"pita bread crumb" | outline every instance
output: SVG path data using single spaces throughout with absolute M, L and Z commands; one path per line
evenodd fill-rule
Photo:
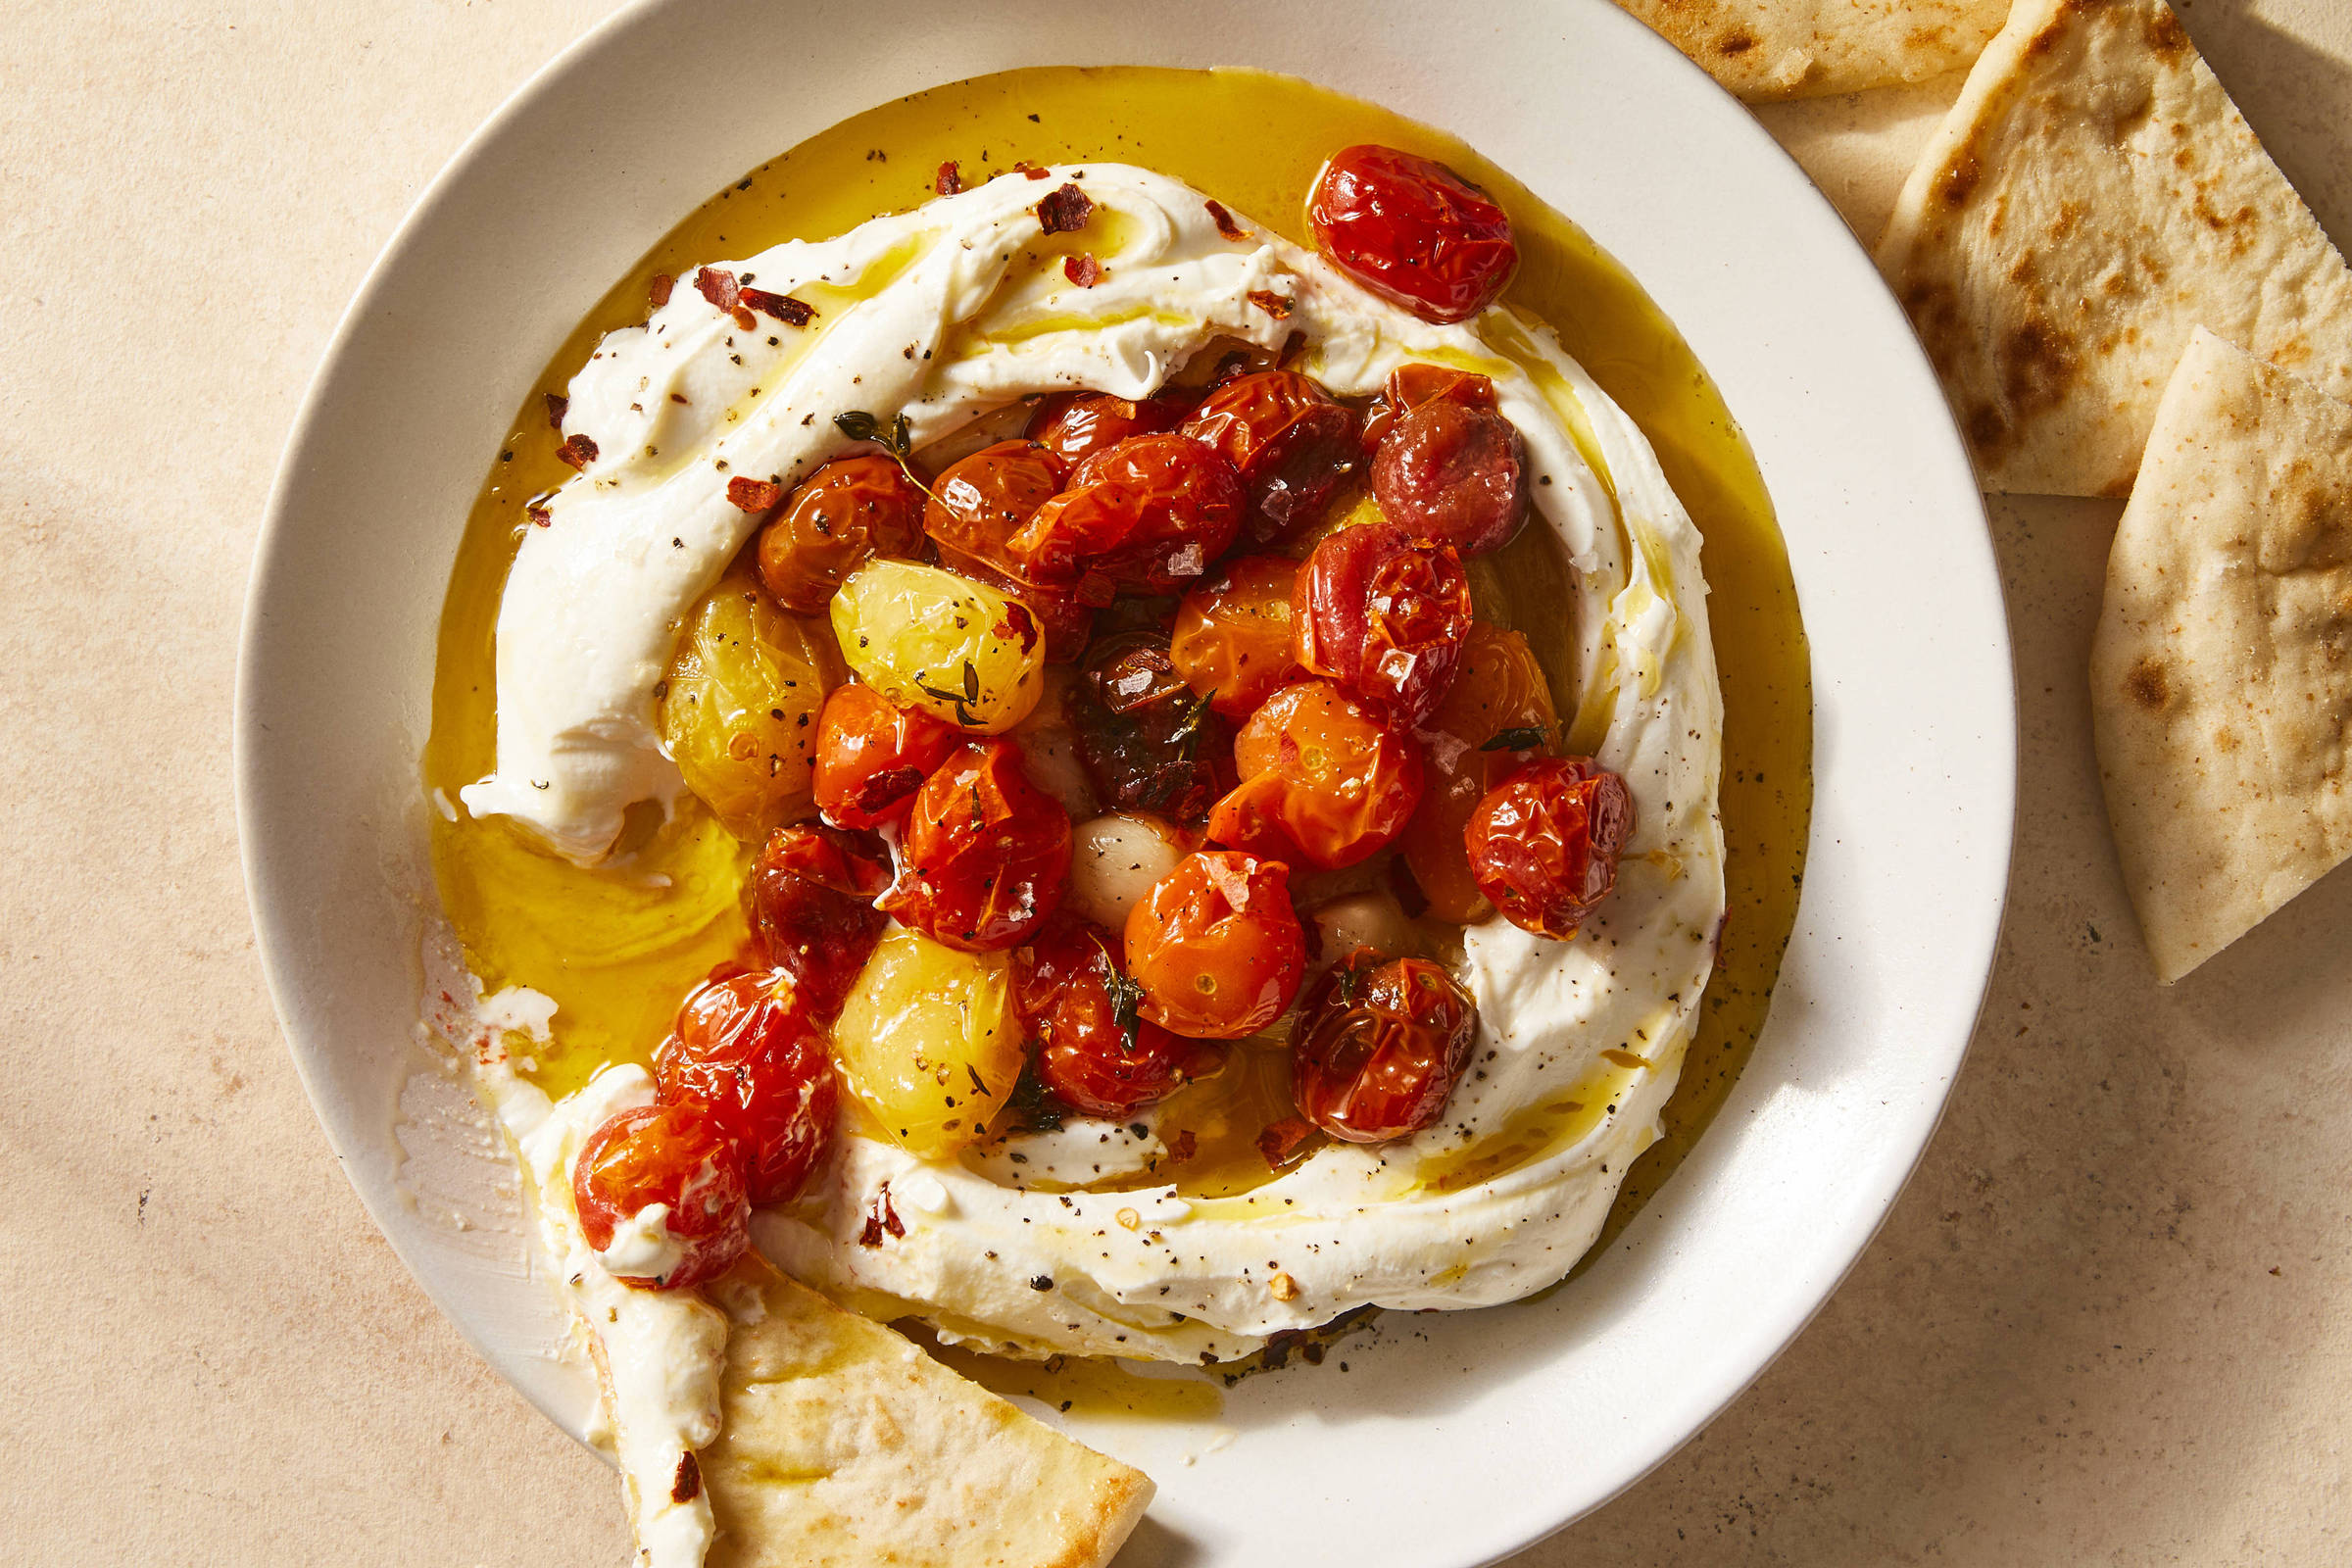
M 2160 398 L 2194 325 L 2201 324 L 2337 396 L 2352 396 L 2352 272 L 2237 111 L 2164 0 L 2020 0 L 1913 171 L 1878 252 L 1880 266 L 1936 362 L 1988 491 L 2121 496 L 2129 492 Z
M 1618 4 L 1659 32 L 1730 90 L 1750 102 L 1845 93 L 1923 80 L 1968 67 L 2001 26 L 2010 0 L 1617 0 Z
M 2171 984 L 2237 939 L 2352 853 L 2352 407 L 2197 328 L 2161 400 L 2144 465 L 2113 544 L 2091 663 L 2094 733 L 2109 815 L 2126 880 L 2161 982 Z

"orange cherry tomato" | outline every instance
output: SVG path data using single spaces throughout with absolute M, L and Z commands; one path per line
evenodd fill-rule
M 1198 576 L 1231 545 L 1241 525 L 1246 497 L 1230 463 L 1201 443 L 1177 433 L 1142 434 L 1098 451 L 1077 467 L 1064 491 L 1045 503 L 1007 543 L 1005 555 L 1021 577 L 1048 586 L 1075 586 L 1088 571 L 1100 571 L 1114 583 L 1151 594 L 1174 593 Z
M 1209 697 L 1212 710 L 1229 718 L 1244 719 L 1297 672 L 1292 654 L 1292 592 L 1298 573 L 1297 564 L 1279 556 L 1249 556 L 1230 561 L 1187 593 L 1178 608 L 1169 649 L 1170 662 L 1195 694 Z
M 956 730 L 928 713 L 900 708 L 861 684 L 846 683 L 829 694 L 819 716 L 812 769 L 812 787 L 816 805 L 827 822 L 842 828 L 870 829 L 904 818 L 921 782 L 961 739 Z
M 890 881 L 888 851 L 875 836 L 803 823 L 776 830 L 754 862 L 747 889 L 752 927 L 768 965 L 791 976 L 803 1004 L 820 1025 L 831 1025 L 887 923 L 873 905 Z
M 1389 147 L 1364 144 L 1342 149 L 1326 163 L 1308 196 L 1308 216 L 1318 250 L 1362 286 L 1431 321 L 1455 323 L 1479 313 L 1499 295 L 1517 266 L 1518 256 L 1509 216 L 1482 189 L 1442 163 Z
M 1482 374 L 1423 362 L 1411 362 L 1395 368 L 1368 410 L 1362 432 L 1363 447 L 1367 454 L 1374 452 L 1403 415 L 1432 401 L 1452 401 L 1474 408 L 1494 409 L 1498 399 L 1492 379 Z
M 1418 957 L 1386 958 L 1374 949 L 1362 947 L 1326 972 L 1310 993 L 1291 1033 L 1294 1100 L 1300 1113 L 1331 1137 L 1361 1145 L 1407 1137 L 1439 1122 L 1472 1053 L 1478 1018 L 1475 1001 L 1443 966 Z
M 821 613 L 844 579 L 875 556 L 910 557 L 921 547 L 925 496 L 895 459 L 869 455 L 837 460 L 821 466 L 793 492 L 788 504 L 760 532 L 756 555 L 759 574 L 771 595 L 786 609 L 806 616 Z
M 1304 939 L 1288 892 L 1288 866 L 1228 850 L 1193 853 L 1159 880 L 1130 912 L 1125 933 L 1127 968 L 1144 993 L 1140 1016 L 1190 1039 L 1235 1039 L 1258 1032 L 1279 1017 L 1298 989 L 1305 964 Z
M 1097 452 L 1133 436 L 1174 430 L 1189 410 L 1189 401 L 1168 391 L 1138 403 L 1096 391 L 1053 394 L 1041 402 L 1026 427 L 1026 435 L 1073 467 Z
M 1206 829 L 1209 839 L 1258 855 L 1332 868 L 1357 863 L 1386 846 L 1402 831 L 1423 795 L 1424 767 L 1419 748 L 1328 681 L 1307 680 L 1285 687 L 1263 705 L 1235 736 L 1235 760 L 1242 782 L 1211 810 Z
M 1437 918 L 1458 923 L 1478 922 L 1493 912 L 1493 906 L 1478 889 L 1466 857 L 1464 831 L 1472 811 L 1495 783 L 1552 745 L 1558 726 L 1550 691 L 1542 668 L 1524 636 L 1481 623 L 1472 624 L 1452 688 L 1420 732 L 1430 776 L 1424 798 L 1398 842 L 1399 853 Z
M 1467 858 L 1480 891 L 1513 923 L 1538 935 L 1567 941 L 1613 888 L 1619 858 L 1636 825 L 1636 806 L 1622 778 L 1584 757 L 1534 760 L 1490 791 L 1471 814 L 1464 833 Z
M 1357 416 L 1305 376 L 1277 368 L 1244 375 L 1212 390 L 1184 424 L 1183 433 L 1211 447 L 1233 466 L 1248 494 L 1250 510 L 1243 527 L 1253 542 L 1264 545 L 1291 536 L 1313 519 L 1338 485 L 1361 462 Z
M 1510 543 L 1530 514 L 1525 443 L 1515 426 L 1498 412 L 1446 398 L 1428 401 L 1400 416 L 1382 440 L 1371 466 L 1371 488 L 1383 514 L 1417 539 L 1451 545 L 1465 555 L 1481 554 Z
M 1064 808 L 1027 781 L 1017 741 L 999 737 L 966 744 L 933 771 L 917 795 L 904 832 L 899 875 L 877 907 L 947 946 L 970 953 L 1016 947 L 1040 927 L 1059 905 L 1072 856 L 1070 820 Z
M 824 1154 L 832 1134 L 839 1095 L 824 1030 L 806 1008 L 789 974 L 757 971 L 707 982 L 688 995 L 666 1039 L 654 1054 L 654 1076 L 662 1101 L 696 1103 L 710 1110 L 742 1152 L 748 1198 L 755 1206 L 783 1202 L 798 1195 Z
M 691 1287 L 723 1273 L 748 1249 L 750 1209 L 740 1150 L 711 1110 L 695 1102 L 662 1102 L 621 1111 L 596 1128 L 581 1147 L 573 1168 L 573 1196 L 580 1226 L 590 1246 L 601 1252 L 612 1247 L 616 1229 L 656 1203 L 667 1206 L 665 1225 L 680 1253 L 677 1264 L 663 1275 L 616 1275 L 625 1285 L 662 1290 Z
M 1105 809 L 1149 811 L 1183 821 L 1199 821 L 1234 780 L 1228 723 L 1206 710 L 1176 672 L 1163 640 L 1151 631 L 1135 631 L 1102 638 L 1089 651 L 1085 682 L 1070 693 L 1068 713 L 1079 759 Z
M 1142 989 L 1119 965 L 1123 937 L 1065 914 L 1051 922 L 1015 969 L 1014 1002 L 1021 1018 L 1038 1042 L 1037 1071 L 1046 1088 L 1070 1107 L 1087 1115 L 1122 1118 L 1168 1096 L 1195 1075 L 1216 1065 L 1216 1054 L 1141 1016 Z
M 1385 520 L 1332 532 L 1319 543 L 1296 578 L 1293 607 L 1293 658 L 1302 669 L 1327 678 L 1396 726 L 1409 729 L 1425 721 L 1450 688 L 1473 617 L 1468 580 L 1452 548 L 1415 544 L 1403 528 Z
M 952 465 L 935 479 L 924 513 L 924 531 L 941 545 L 976 559 L 999 571 L 1021 577 L 1020 568 L 1007 552 L 1007 545 L 1040 508 L 1062 488 L 1069 466 L 1044 446 L 1018 439 L 995 443 Z

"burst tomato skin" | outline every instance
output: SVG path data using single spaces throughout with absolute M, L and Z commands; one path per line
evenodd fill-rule
M 1085 680 L 1064 699 L 1077 755 L 1098 797 L 1107 809 L 1147 811 L 1181 821 L 1199 821 L 1234 780 L 1230 728 L 1212 712 L 1197 712 L 1197 699 L 1175 670 L 1164 642 L 1149 630 L 1117 634 L 1099 640 L 1088 656 Z
M 1137 403 L 1101 392 L 1070 392 L 1051 395 L 1041 402 L 1026 427 L 1027 438 L 1038 443 L 1073 468 L 1098 452 L 1133 436 L 1174 430 L 1188 411 L 1188 402 L 1167 392 Z
M 1515 426 L 1497 411 L 1441 396 L 1402 414 L 1382 440 L 1371 466 L 1371 488 L 1384 514 L 1415 538 L 1452 546 L 1465 556 L 1481 554 L 1506 546 L 1525 524 L 1531 510 L 1525 442 Z
M 1004 950 L 1024 942 L 1053 914 L 1062 896 L 1071 858 L 1071 823 L 1063 806 L 1039 791 L 1024 775 L 1018 743 L 1002 737 L 967 744 L 940 764 L 919 790 L 903 834 L 899 874 L 876 907 L 948 947 L 973 953 Z
M 1493 410 L 1497 406 L 1497 394 L 1490 376 L 1425 362 L 1408 362 L 1393 370 L 1366 414 L 1362 434 L 1364 452 L 1373 455 L 1402 416 L 1430 402 L 1450 401 L 1469 407 Z
M 1131 1026 L 1122 1026 L 1112 987 L 1133 984 L 1118 965 L 1123 937 L 1065 914 L 1051 922 L 1015 968 L 1014 1006 L 1038 1043 L 1037 1070 L 1048 1091 L 1080 1113 L 1118 1119 L 1167 1097 L 1213 1059 L 1213 1054 L 1149 1020 L 1133 1015 Z
M 1397 843 L 1399 852 L 1435 917 L 1466 925 L 1491 915 L 1494 906 L 1478 889 L 1466 857 L 1464 832 L 1471 814 L 1493 786 L 1548 748 L 1559 729 L 1551 694 L 1541 665 L 1523 635 L 1474 622 L 1452 687 L 1422 729 L 1429 778 L 1420 806 Z
M 1206 830 L 1210 840 L 1268 858 L 1298 861 L 1329 869 L 1354 864 L 1387 846 L 1404 829 L 1424 792 L 1424 765 L 1418 747 L 1328 681 L 1306 679 L 1282 688 L 1244 724 L 1235 739 L 1235 762 L 1242 780 L 1211 811 Z
M 1316 516 L 1335 488 L 1361 463 L 1357 416 L 1306 376 L 1275 368 L 1243 375 L 1212 390 L 1184 423 L 1182 433 L 1208 446 L 1231 465 L 1247 492 L 1250 508 L 1243 528 L 1252 543 L 1268 544 L 1293 535 Z
M 1046 448 L 1028 440 L 1017 439 L 995 443 L 953 464 L 936 478 L 924 512 L 923 530 L 941 545 L 1017 578 L 1023 575 L 1006 548 L 1041 507 L 1059 492 L 1068 476 L 1068 465 Z
M 1327 971 L 1310 992 L 1291 1034 L 1294 1099 L 1301 1114 L 1335 1139 L 1363 1145 L 1407 1137 L 1439 1122 L 1471 1054 L 1477 1027 L 1476 1002 L 1440 964 L 1418 957 L 1386 958 L 1374 949 L 1363 947 Z
M 833 1129 L 839 1096 L 825 1032 L 808 1011 L 789 974 L 755 971 L 709 981 L 685 998 L 669 1035 L 655 1054 L 654 1070 L 659 1096 L 667 1102 L 694 1102 L 710 1111 L 741 1151 L 748 1198 L 755 1206 L 783 1202 L 798 1195 L 824 1154 Z
M 810 1016 L 826 1027 L 837 1014 L 887 922 L 873 905 L 890 880 L 888 851 L 874 836 L 818 825 L 801 824 L 777 829 L 755 860 L 747 889 L 752 928 L 770 967 L 788 973 Z
M 677 1267 L 661 1277 L 618 1276 L 622 1283 L 641 1288 L 670 1290 L 694 1286 L 724 1272 L 748 1249 L 750 1210 L 740 1150 L 710 1109 L 691 1102 L 659 1102 L 622 1111 L 605 1121 L 586 1138 L 572 1167 L 575 1210 L 588 1244 L 600 1252 L 612 1247 L 617 1228 L 655 1203 L 667 1205 L 667 1230 L 682 1251 Z
M 1231 560 L 1186 593 L 1177 610 L 1169 650 L 1172 664 L 1196 695 L 1210 698 L 1212 711 L 1230 719 L 1244 719 L 1297 672 L 1292 654 L 1292 596 L 1298 572 L 1297 564 L 1278 556 L 1250 556 Z
M 1395 522 L 1381 521 L 1343 529 L 1322 539 L 1296 578 L 1293 607 L 1293 659 L 1302 669 L 1328 679 L 1397 727 L 1410 730 L 1427 720 L 1450 687 L 1473 620 L 1470 590 L 1457 554 L 1450 547 L 1418 545 Z
M 941 762 L 961 738 L 954 728 L 927 713 L 898 707 L 865 686 L 853 682 L 834 688 L 820 712 L 812 772 L 813 799 L 825 820 L 842 829 L 870 829 L 904 819 L 923 779 Z
M 1567 941 L 1613 889 L 1619 858 L 1636 826 L 1636 805 L 1622 778 L 1585 757 L 1533 760 L 1489 792 L 1472 813 L 1463 833 L 1468 862 L 1479 889 L 1513 923 L 1538 935 Z
M 761 530 L 757 550 L 758 571 L 768 592 L 786 609 L 806 616 L 822 613 L 841 581 L 874 556 L 908 557 L 916 553 L 922 541 L 925 496 L 894 459 L 866 454 L 826 463 L 793 492 L 783 510 Z
M 1125 934 L 1128 971 L 1143 990 L 1142 1016 L 1183 1037 L 1208 1040 L 1241 1038 L 1264 1028 L 1280 1016 L 1299 988 L 1305 961 L 1304 938 L 1288 892 L 1288 866 L 1232 851 L 1210 850 L 1190 854 L 1131 909 Z
M 1074 588 L 1089 571 L 1100 572 L 1115 585 L 1152 594 L 1177 593 L 1229 548 L 1240 528 L 1246 500 L 1239 478 L 1229 462 L 1200 442 L 1173 432 L 1137 435 L 1097 451 L 1076 468 L 1064 490 L 1044 504 L 1006 544 L 1006 555 L 1019 576 L 1042 585 Z
M 1485 309 L 1499 295 L 1517 266 L 1518 256 L 1509 217 L 1486 192 L 1442 163 L 1390 147 L 1362 144 L 1342 149 L 1327 162 L 1308 196 L 1308 215 L 1318 250 L 1363 286 L 1434 322 L 1459 322 Z

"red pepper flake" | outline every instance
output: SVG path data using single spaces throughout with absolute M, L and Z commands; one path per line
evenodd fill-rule
M 1279 1169 L 1294 1160 L 1313 1130 L 1307 1122 L 1297 1116 L 1288 1116 L 1270 1124 L 1260 1132 L 1256 1143 L 1270 1168 Z
M 690 1502 L 700 1495 L 702 1489 L 702 1479 L 696 1454 L 690 1450 L 682 1452 L 674 1477 L 670 1494 L 673 1503 L 682 1505 Z
M 567 411 L 567 397 L 551 392 L 545 395 L 545 404 L 551 427 L 561 434 L 564 419 Z
M 1007 640 L 1018 637 L 1021 643 L 1021 652 L 1024 657 L 1034 649 L 1040 634 L 1036 620 L 1028 609 L 1017 601 L 1010 601 L 1007 606 L 1005 618 L 993 628 L 993 635 Z
M 526 514 L 532 524 L 541 527 L 550 527 L 552 514 L 545 505 L 526 505 Z
M 1250 291 L 1247 297 L 1254 305 L 1265 312 L 1276 320 L 1287 319 L 1295 307 L 1295 301 L 1291 298 L 1266 290 Z
M 795 298 L 749 287 L 740 290 L 740 305 L 772 317 L 790 326 L 804 327 L 816 316 L 814 308 Z
M 936 172 L 933 183 L 935 193 L 942 196 L 951 196 L 960 193 L 963 187 L 957 162 L 951 160 L 941 164 Z
M 657 273 L 650 280 L 649 295 L 652 306 L 656 309 L 665 307 L 671 298 L 675 280 L 672 274 Z
M 874 1208 L 867 1214 L 859 1239 L 859 1245 L 870 1248 L 879 1248 L 885 1232 L 895 1238 L 904 1238 L 905 1228 L 892 1203 L 887 1181 L 878 1192 Z
M 728 313 L 739 329 L 748 332 L 756 332 L 758 328 L 756 318 L 750 308 L 739 303 Z
M 564 462 L 577 469 L 582 469 L 599 456 L 599 450 L 595 440 L 583 433 L 571 435 L 558 450 L 556 455 Z
M 737 278 L 730 272 L 708 266 L 699 270 L 694 281 L 697 289 L 714 308 L 722 312 L 733 313 L 737 308 L 741 290 Z
M 859 785 L 855 803 L 859 810 L 869 813 L 880 812 L 903 798 L 912 795 L 925 781 L 925 775 L 919 767 L 911 766 L 886 769 L 870 775 Z
M 1078 287 L 1090 289 L 1095 286 L 1104 271 L 1097 259 L 1090 255 L 1080 254 L 1064 258 L 1063 269 L 1065 276 Z
M 1036 211 L 1045 234 L 1078 231 L 1086 226 L 1095 204 L 1075 183 L 1065 183 L 1037 204 Z
M 1169 1148 L 1169 1155 L 1172 1163 L 1182 1163 L 1190 1161 L 1197 1153 L 1197 1138 L 1193 1129 L 1188 1128 L 1179 1132 Z
M 726 494 L 730 505 L 748 514 L 759 514 L 772 511 L 785 498 L 781 484 L 739 475 L 728 480 Z
M 1025 160 L 1015 164 L 1014 169 L 1028 179 L 1041 180 L 1051 177 L 1049 171 Z
M 1221 203 L 1212 198 L 1205 201 L 1205 206 L 1220 234 L 1229 241 L 1237 242 L 1250 237 L 1249 231 L 1243 228 Z

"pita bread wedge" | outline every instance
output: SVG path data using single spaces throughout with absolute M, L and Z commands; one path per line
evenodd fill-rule
M 2352 408 L 2198 328 L 2159 406 L 2145 462 L 2114 541 L 2090 667 L 2095 736 L 2109 816 L 2129 888 L 2161 981 L 2171 984 L 2250 929 L 2352 853 Z
M 2164 0 L 2019 0 L 1909 178 L 1879 251 L 1880 267 L 1909 313 L 1948 391 L 1989 491 L 2122 496 L 2130 490 L 2160 396 L 2198 322 L 2338 396 L 2352 395 L 2352 272 L 2246 124 Z
M 1966 68 L 2001 26 L 2010 0 L 1618 0 L 1619 5 L 1654 28 L 1729 89 L 1750 102 L 1842 93 L 1916 81 Z

